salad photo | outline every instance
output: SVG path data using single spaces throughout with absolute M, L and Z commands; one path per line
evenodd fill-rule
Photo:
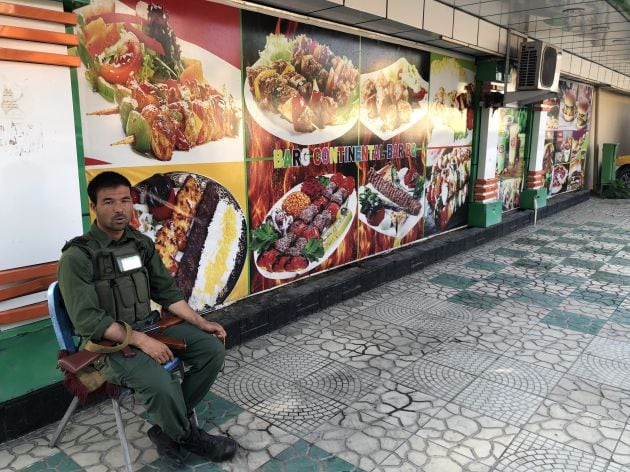
M 202 48 L 178 39 L 169 21 L 169 12 L 160 4 L 139 2 L 134 10 L 119 2 L 104 0 L 77 9 L 79 42 L 77 52 L 81 59 L 84 80 L 80 81 L 82 106 L 86 113 L 88 135 L 86 155 L 106 159 L 123 155 L 126 160 L 117 164 L 126 164 L 130 156 L 143 156 L 162 161 L 170 161 L 183 152 L 192 154 L 192 158 L 202 156 L 196 150 L 207 143 L 230 139 L 237 144 L 241 119 L 240 98 L 229 91 L 226 84 L 232 85 L 232 76 L 238 80 L 238 70 Z M 99 132 L 90 133 L 93 128 Z
M 267 35 L 264 49 L 259 52 L 254 63 L 246 67 L 246 77 L 243 93 L 248 112 L 261 127 L 273 135 L 290 142 L 306 145 L 328 142 L 348 132 L 354 125 L 358 117 L 359 101 L 359 73 L 356 65 L 347 57 L 336 54 L 332 46 L 310 35 L 302 34 L 292 37 L 275 33 Z
M 251 243 L 255 265 L 259 273 L 264 277 L 270 279 L 287 279 L 311 271 L 327 259 L 338 247 L 350 229 L 356 212 L 357 198 L 354 177 L 338 173 L 310 176 L 283 195 L 272 207 L 265 217 L 262 224 L 253 229 Z

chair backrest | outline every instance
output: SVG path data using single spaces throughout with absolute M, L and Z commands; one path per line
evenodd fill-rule
M 49 312 L 56 337 L 60 348 L 71 353 L 76 352 L 78 348 L 73 337 L 74 333 L 74 329 L 63 301 L 57 280 L 49 286 L 47 294 Z

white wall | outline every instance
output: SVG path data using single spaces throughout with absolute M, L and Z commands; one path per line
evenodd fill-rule
M 630 154 L 630 96 L 616 93 L 609 91 L 600 90 L 598 93 L 598 107 L 595 139 L 599 150 L 602 143 L 611 142 L 619 142 L 618 155 L 623 155 Z

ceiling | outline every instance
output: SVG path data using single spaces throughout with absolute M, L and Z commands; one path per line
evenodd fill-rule
M 626 0 L 591 1 L 559 0 L 440 0 L 445 3 L 498 25 L 504 26 L 560 47 L 564 50 L 626 75 L 630 75 L 630 2 Z
M 293 0 L 255 0 L 256 3 L 349 25 L 470 55 L 479 56 L 485 50 L 496 55 L 505 52 L 507 28 L 533 38 L 548 42 L 561 48 L 567 52 L 624 75 L 630 78 L 630 0 L 606 0 L 592 1 L 570 0 Z M 497 48 L 494 36 L 501 37 Z M 484 40 L 491 36 L 490 45 Z

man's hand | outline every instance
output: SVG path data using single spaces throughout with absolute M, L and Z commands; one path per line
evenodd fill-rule
M 225 330 L 219 323 L 213 322 L 208 321 L 204 319 L 204 323 L 200 327 L 202 330 L 215 335 L 219 340 L 225 340 L 227 334 Z
M 160 364 L 165 364 L 174 359 L 174 355 L 168 346 L 157 340 L 143 333 L 135 332 L 132 341 L 133 344 Z
M 213 334 L 218 338 L 222 340 L 226 339 L 226 333 L 223 327 L 218 323 L 208 321 L 191 308 L 186 302 L 182 300 L 175 303 L 169 306 L 168 310 L 175 315 L 204 331 Z

